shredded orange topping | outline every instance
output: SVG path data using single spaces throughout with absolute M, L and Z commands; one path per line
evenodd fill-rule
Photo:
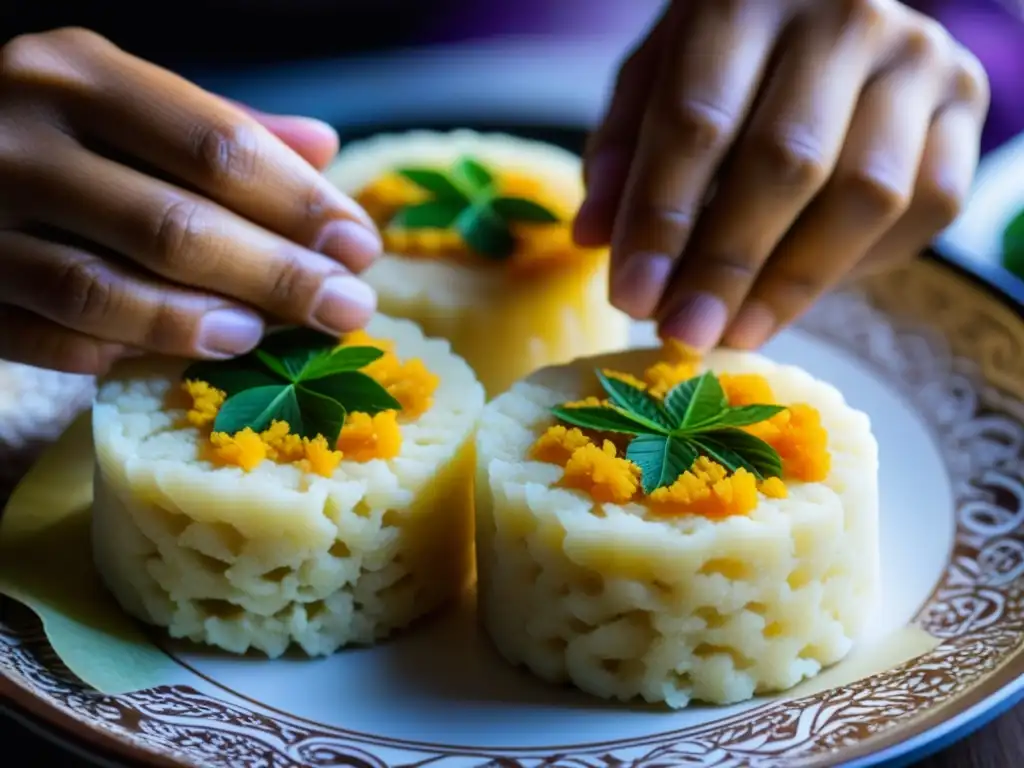
M 364 413 L 353 413 L 347 418 L 338 439 L 338 447 L 346 457 L 359 462 L 366 462 L 375 459 L 391 459 L 397 457 L 401 449 L 402 439 L 396 411 L 385 411 L 371 416 Z
M 564 467 L 577 449 L 592 443 L 591 439 L 578 428 L 568 428 L 562 425 L 553 425 L 547 429 L 533 445 L 530 454 L 534 460 Z
M 246 471 L 250 471 L 257 467 L 267 456 L 267 446 L 260 435 L 247 427 L 233 436 L 222 432 L 210 434 L 210 441 L 213 459 L 225 465 L 235 465 Z
M 285 463 L 300 461 L 306 458 L 306 447 L 301 436 L 290 433 L 290 426 L 287 422 L 275 420 L 260 436 L 267 448 L 267 457 L 274 461 Z
M 234 435 L 221 432 L 211 432 L 206 453 L 209 460 L 224 466 L 236 466 L 250 472 L 266 459 L 281 463 L 295 463 L 305 471 L 328 477 L 332 475 L 342 459 L 342 453 L 331 448 L 322 436 L 309 439 L 290 433 L 289 425 L 282 421 L 275 421 L 260 434 L 247 427 Z
M 360 462 L 394 458 L 400 454 L 402 438 L 398 417 L 415 419 L 431 407 L 434 393 L 441 380 L 419 358 L 400 360 L 395 353 L 393 342 L 372 337 L 363 330 L 345 335 L 343 345 L 374 346 L 385 353 L 362 370 L 387 389 L 402 405 L 402 412 L 388 411 L 373 415 L 357 412 L 348 413 L 335 447 L 330 445 L 322 435 L 310 439 L 291 433 L 288 422 L 274 421 L 261 434 L 247 428 L 233 435 L 212 431 L 202 453 L 211 461 L 222 466 L 237 466 L 249 472 L 265 460 L 295 464 L 305 471 L 330 477 L 343 459 Z M 182 383 L 182 390 L 192 402 L 185 415 L 187 423 L 202 430 L 210 430 L 227 395 L 206 382 L 189 380 Z
M 572 220 L 575 204 L 565 200 L 564 195 L 537 177 L 512 170 L 493 168 L 498 195 L 523 197 L 537 202 L 560 217 L 557 223 L 538 223 L 512 222 L 511 227 L 517 246 L 509 263 L 514 269 L 523 270 L 569 262 L 590 251 L 575 245 L 572 234 Z M 430 195 L 416 185 L 396 173 L 387 173 L 370 182 L 355 195 L 356 200 L 381 228 L 386 251 L 413 256 L 479 262 L 454 229 L 405 229 L 387 225 L 401 208 L 430 200 Z
M 183 384 L 183 389 L 186 394 L 191 397 L 192 405 L 186 414 L 186 419 L 189 424 L 201 428 L 212 425 L 221 406 L 226 398 L 226 394 L 220 390 L 203 381 L 186 380 Z
M 346 335 L 342 345 L 349 346 L 371 346 L 380 349 L 385 353 L 382 357 L 363 368 L 362 372 L 373 378 L 391 394 L 402 406 L 402 416 L 415 419 L 431 408 L 434 393 L 440 382 L 440 377 L 428 370 L 423 361 L 417 358 L 411 358 L 404 361 L 400 360 L 394 352 L 393 343 L 376 339 L 363 331 L 357 331 Z
M 322 435 L 318 435 L 312 439 L 302 438 L 302 442 L 304 450 L 304 458 L 299 461 L 300 465 L 305 471 L 321 475 L 329 478 L 339 465 L 343 457 L 343 453 L 338 450 L 333 450 L 328 444 L 327 440 Z
M 601 503 L 623 503 L 643 500 L 640 468 L 622 456 L 613 439 L 586 430 L 557 424 L 548 428 L 532 445 L 530 459 L 564 467 L 561 486 L 585 491 Z M 702 456 L 670 486 L 657 489 L 645 498 L 652 512 L 661 515 L 697 514 L 712 518 L 749 514 L 757 505 L 760 497 L 783 499 L 789 494 L 783 478 L 774 477 L 758 482 L 755 476 L 743 468 L 731 473 L 723 466 Z M 818 411 L 807 404 L 796 404 L 765 421 L 743 428 L 771 445 L 782 458 L 784 476 L 797 481 L 816 482 L 826 479 L 831 465 L 826 433 Z M 622 371 L 603 370 L 607 377 L 626 381 L 660 399 L 674 386 L 699 374 L 699 361 L 689 349 L 667 340 L 663 348 L 664 360 L 651 365 L 638 377 Z M 778 404 L 768 380 L 758 374 L 719 374 L 718 379 L 731 406 Z M 565 403 L 566 407 L 606 406 L 607 401 L 593 395 L 572 403 Z
M 641 475 L 640 468 L 626 459 L 617 457 L 617 449 L 611 441 L 606 440 L 600 448 L 591 442 L 574 450 L 565 465 L 563 476 L 560 483 L 563 487 L 577 489 L 587 492 L 596 502 L 622 504 L 630 501 L 638 492 Z
M 701 456 L 689 470 L 681 474 L 671 486 L 656 489 L 649 497 L 652 511 L 665 515 L 696 514 L 714 518 L 748 514 L 758 504 L 758 491 L 756 477 L 742 467 L 730 475 L 723 466 Z
M 779 453 L 783 463 L 783 472 L 786 477 L 807 482 L 821 482 L 827 477 L 831 467 L 831 457 L 827 447 L 828 435 L 821 423 L 820 413 L 814 407 L 804 404 L 794 404 L 767 420 L 743 428 L 770 445 Z M 719 378 L 730 405 L 738 406 L 756 403 L 765 404 L 777 403 L 774 393 L 764 377 L 754 374 L 731 375 L 723 374 Z

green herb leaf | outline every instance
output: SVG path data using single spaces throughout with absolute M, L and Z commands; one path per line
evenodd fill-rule
M 273 372 L 287 381 L 293 381 L 296 377 L 296 373 L 291 370 L 280 360 L 274 356 L 260 349 L 253 350 L 254 356 L 266 367 Z
M 679 476 L 690 468 L 698 457 L 696 450 L 685 440 L 676 437 L 655 435 L 639 435 L 629 443 L 625 457 L 641 468 L 641 480 L 644 493 L 649 494 L 658 488 L 672 485 Z
M 759 480 L 768 477 L 780 477 L 782 473 L 782 464 L 780 456 L 769 444 L 744 431 L 729 428 L 718 431 L 693 435 L 688 438 L 702 454 L 722 465 L 732 472 L 742 467 L 754 474 Z
M 678 429 L 685 430 L 710 420 L 721 414 L 728 406 L 725 394 L 718 380 L 710 370 L 702 374 L 678 385 L 668 392 L 665 398 L 665 408 L 676 423 Z
M 465 208 L 465 204 L 460 201 L 439 199 L 404 207 L 390 220 L 390 225 L 406 229 L 446 229 L 452 226 L 461 211 Z
M 653 397 L 646 392 L 626 382 L 607 375 L 599 370 L 597 376 L 600 383 L 613 403 L 633 416 L 637 420 L 647 424 L 652 431 L 668 433 L 675 425 L 671 423 L 670 417 Z
M 281 386 L 286 383 L 263 367 L 256 358 L 246 356 L 245 360 L 241 358 L 221 361 L 202 361 L 194 363 L 187 368 L 183 374 L 183 380 L 194 380 L 206 382 L 215 388 L 224 391 L 228 397 L 249 389 L 265 386 Z
M 265 430 L 273 420 L 287 421 L 292 428 L 298 431 L 302 429 L 302 422 L 294 387 L 290 384 L 258 387 L 237 393 L 226 400 L 219 410 L 213 425 L 213 431 L 234 434 L 248 427 L 257 432 Z
M 325 438 L 331 448 L 335 447 L 346 416 L 346 409 L 337 401 L 299 385 L 295 390 L 296 399 L 302 414 L 302 422 L 299 428 L 302 431 L 289 430 L 313 440 L 318 434 Z
M 363 373 L 356 371 L 346 371 L 314 379 L 304 380 L 300 383 L 300 387 L 334 400 L 344 405 L 348 412 L 362 412 L 372 414 L 387 410 L 401 410 L 401 404 L 380 385 L 377 381 Z
M 326 352 L 321 353 L 310 361 L 301 371 L 298 378 L 302 382 L 321 378 L 343 372 L 356 371 L 377 360 L 384 355 L 383 350 L 375 347 L 363 346 L 345 346 Z
M 503 219 L 495 214 L 488 204 L 484 203 L 467 208 L 460 214 L 455 223 L 455 227 L 466 244 L 477 254 L 497 260 L 509 259 L 514 250 L 515 242 L 509 227 Z
M 482 164 L 470 157 L 466 156 L 459 159 L 450 170 L 453 180 L 469 191 L 475 197 L 489 192 L 494 180 L 490 171 Z
M 468 197 L 444 172 L 432 169 L 420 168 L 398 169 L 397 173 L 423 189 L 431 193 L 439 200 L 458 202 L 465 205 L 470 202 Z
M 773 405 L 748 405 L 732 408 L 728 408 L 709 422 L 704 422 L 696 427 L 695 430 L 708 429 L 715 430 L 726 427 L 742 427 L 766 421 L 782 411 L 786 410 L 785 406 Z
M 301 378 L 302 373 L 312 361 L 323 355 L 330 354 L 329 350 L 307 349 L 309 350 L 300 350 L 293 354 L 289 354 L 282 359 L 282 363 L 291 374 L 292 381 L 296 381 Z
M 1013 218 L 1004 230 L 1002 239 L 1003 259 L 1003 265 L 1009 271 L 1024 279 L 1024 209 Z
M 494 210 L 501 218 L 507 221 L 515 221 L 537 223 L 555 223 L 560 221 L 559 217 L 543 206 L 527 198 L 519 197 L 499 197 L 490 202 Z
M 635 419 L 633 415 L 619 408 L 598 406 L 590 407 L 566 407 L 562 406 L 552 409 L 554 416 L 561 421 L 585 429 L 634 435 L 641 434 L 657 434 L 664 435 L 665 431 L 661 427 L 653 428 L 646 423 Z

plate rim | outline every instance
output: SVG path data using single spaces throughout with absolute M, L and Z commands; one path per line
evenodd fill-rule
M 938 707 L 937 711 L 928 713 L 913 727 L 913 733 L 894 744 L 881 743 L 875 748 L 837 764 L 814 758 L 807 767 L 831 765 L 835 768 L 899 768 L 938 752 L 972 733 L 1006 712 L 1024 698 L 1024 649 L 1019 649 L 1005 662 L 957 699 L 953 714 L 947 711 L 953 704 Z M 56 705 L 42 698 L 0 669 L 0 716 L 9 709 L 16 723 L 19 716 L 36 726 L 41 735 L 57 747 L 67 750 L 66 744 L 89 755 L 89 759 L 115 757 L 129 765 L 150 768 L 178 768 L 186 764 L 166 755 L 143 750 L 140 745 L 111 731 L 91 727 L 87 721 L 72 718 Z M 988 296 L 1017 311 L 1024 309 L 1024 282 L 1003 269 L 982 263 L 951 250 L 932 247 L 921 253 L 921 259 L 936 263 L 983 290 Z M 1008 666 L 1017 671 L 1006 683 L 998 684 Z

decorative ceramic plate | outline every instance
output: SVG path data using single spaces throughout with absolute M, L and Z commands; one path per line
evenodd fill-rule
M 1024 332 L 1018 305 L 946 265 L 931 259 L 828 298 L 796 328 L 772 343 L 767 353 L 838 385 L 853 405 L 871 414 L 881 451 L 882 539 L 885 601 L 871 638 L 848 659 L 791 694 L 724 708 L 701 707 L 678 711 L 609 705 L 538 682 L 502 663 L 475 628 L 472 600 L 376 649 L 343 652 L 323 660 L 238 658 L 154 639 L 175 663 L 163 686 L 117 696 L 97 695 L 67 675 L 49 650 L 37 624 L 9 605 L 0 618 L 0 688 L 17 706 L 48 721 L 55 729 L 131 759 L 164 765 L 241 766 L 618 766 L 772 767 L 866 765 L 922 751 L 964 731 L 1017 698 L 1024 686 Z M 638 343 L 651 330 L 637 327 Z
M 848 659 L 787 694 L 723 708 L 695 707 L 680 711 L 608 704 L 536 681 L 501 661 L 476 628 L 472 596 L 443 615 L 375 648 L 345 651 L 324 659 L 232 657 L 150 635 L 166 661 L 166 674 L 155 687 L 119 695 L 100 695 L 72 677 L 55 657 L 36 618 L 7 599 L 0 604 L 0 692 L 17 711 L 46 724 L 52 736 L 134 764 L 220 768 L 311 766 L 404 766 L 598 767 L 802 768 L 822 766 L 866 766 L 918 758 L 985 721 L 1024 695 L 1024 326 L 1019 283 L 1004 291 L 935 258 L 828 297 L 797 326 L 767 346 L 765 353 L 839 386 L 851 404 L 871 415 L 881 454 L 880 474 L 884 602 L 870 636 Z M 637 325 L 635 343 L 653 343 L 652 329 Z

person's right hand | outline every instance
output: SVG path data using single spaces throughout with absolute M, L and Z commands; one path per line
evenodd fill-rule
M 260 341 L 266 320 L 307 325 L 334 334 L 362 327 L 375 309 L 375 294 L 357 276 L 381 251 L 380 237 L 368 215 L 321 176 L 312 163 L 326 162 L 322 146 L 306 143 L 295 125 L 247 112 L 158 67 L 131 56 L 96 34 L 74 28 L 16 38 L 0 49 L 0 358 L 71 372 L 100 373 L 123 354 L 150 352 L 197 358 L 224 358 L 247 352 Z

